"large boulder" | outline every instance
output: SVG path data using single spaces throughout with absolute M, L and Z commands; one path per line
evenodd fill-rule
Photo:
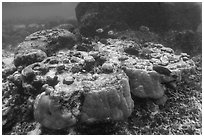
M 26 66 L 36 62 L 39 62 L 43 60 L 47 57 L 47 54 L 41 50 L 39 49 L 28 49 L 30 48 L 24 50 L 20 50 L 16 53 L 14 61 L 14 65 L 18 67 L 19 66 Z M 25 43 L 20 43 L 23 44 L 28 45 Z
M 123 120 L 127 119 L 131 114 L 133 110 L 134 104 L 130 94 L 130 89 L 128 79 L 123 73 L 119 74 L 115 73 L 115 74 L 108 75 L 110 74 L 105 74 L 99 75 L 97 80 L 96 81 L 87 83 L 86 87 L 91 89 L 90 90 L 90 92 L 85 94 L 84 102 L 82 106 L 82 112 L 81 119 L 83 122 L 92 123 L 98 121 L 108 121 L 112 120 L 116 121 Z M 90 83 L 90 87 L 89 86 Z
M 96 122 L 113 121 L 124 120 L 129 117 L 133 110 L 134 104 L 132 99 L 131 99 L 129 86 L 128 79 L 124 74 L 114 74 L 112 75 L 99 75 L 99 78 L 97 80 L 93 80 L 93 76 L 89 75 L 73 75 L 74 79 L 73 83 L 69 83 L 64 82 L 67 76 L 61 77 L 59 79 L 59 83 L 53 88 L 49 86 L 45 87 L 45 92 L 42 93 L 36 98 L 34 110 L 35 119 L 39 122 L 44 126 L 51 129 L 61 129 L 69 127 L 74 125 L 78 122 L 90 124 Z
M 22 85 L 25 90 L 25 93 L 36 96 L 37 94 L 38 96 L 35 101 L 34 111 L 35 119 L 39 122 L 44 126 L 51 129 L 61 129 L 69 127 L 74 125 L 78 122 L 91 124 L 96 122 L 113 121 L 125 120 L 130 116 L 133 110 L 134 104 L 130 93 L 129 80 L 124 72 L 105 73 L 101 70 L 98 74 L 94 72 L 94 68 L 86 68 L 96 64 L 94 57 L 90 54 L 86 52 L 80 51 L 59 51 L 56 56 L 52 56 L 48 58 L 41 62 L 32 64 L 28 66 L 22 70 Z
M 26 66 L 33 63 L 42 61 L 44 59 L 48 56 L 50 56 L 57 51 L 61 49 L 69 49 L 73 47 L 76 41 L 76 36 L 67 30 L 61 29 L 49 29 L 51 30 L 46 30 L 38 31 L 26 37 L 24 42 L 20 43 L 17 48 L 15 53 L 14 60 L 14 64 L 17 66 Z
M 53 69 L 50 68 L 48 72 L 41 76 L 45 81 L 44 85 L 42 85 L 40 90 L 41 94 L 36 98 L 34 110 L 35 118 L 38 121 L 44 126 L 51 129 L 60 129 L 75 125 L 78 121 L 84 123 L 92 123 L 102 121 L 112 121 L 123 120 L 129 117 L 133 109 L 134 104 L 131 98 L 129 85 L 128 78 L 124 73 L 116 74 L 98 74 L 97 76 L 93 74 L 87 74 L 73 73 L 65 70 L 67 69 L 65 64 L 65 67 L 60 69 L 57 67 Z M 38 76 L 43 73 L 38 73 Z M 32 82 L 31 85 L 35 86 Z
M 92 3 L 79 3 L 76 8 L 76 17 L 80 24 L 81 28 L 81 32 L 85 35 L 94 35 L 96 34 L 95 30 L 99 28 L 110 29 L 128 29 L 122 26 L 128 26 L 131 28 L 138 28 L 143 25 L 148 26 L 151 30 L 156 31 L 163 31 L 171 29 L 177 29 L 181 30 L 186 29 L 191 29 L 196 30 L 201 21 L 201 8 L 200 3 L 163 3 L 159 2 L 149 3 L 138 2 L 132 3 L 106 3 L 102 2 L 98 3 Z

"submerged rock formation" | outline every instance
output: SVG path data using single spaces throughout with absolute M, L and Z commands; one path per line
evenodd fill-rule
M 74 79 L 75 79 L 73 83 L 69 85 L 70 84 L 63 83 L 64 80 L 69 74 L 64 73 L 62 77 L 59 76 L 62 81 L 59 80 L 59 82 L 54 88 L 47 86 L 44 93 L 39 94 L 35 102 L 34 112 L 36 120 L 40 122 L 44 126 L 48 128 L 55 129 L 60 129 L 74 125 L 78 122 L 83 123 L 91 123 L 103 121 L 118 120 L 123 120 L 129 117 L 133 109 L 134 104 L 131 98 L 129 86 L 128 79 L 124 74 L 114 75 L 99 75 L 98 79 L 94 80 L 93 76 L 89 75 L 79 74 L 73 75 Z
M 36 100 L 34 111 L 36 120 L 40 122 L 45 126 L 52 129 L 59 129 L 74 125 L 77 121 L 81 122 L 92 123 L 96 121 L 113 120 L 123 120 L 127 118 L 131 113 L 133 109 L 134 104 L 131 98 L 129 85 L 128 78 L 124 73 L 104 74 L 93 74 L 89 73 L 85 74 L 82 72 L 86 66 L 85 63 L 86 63 L 83 59 L 83 53 L 86 55 L 85 52 L 78 52 L 74 52 L 75 57 L 82 55 L 82 58 L 78 58 L 75 63 L 71 63 L 73 57 L 71 51 L 64 54 L 60 53 L 55 57 L 51 57 L 47 59 L 40 63 L 35 63 L 26 67 L 22 72 L 23 80 L 22 84 L 28 94 L 40 94 Z M 54 108 L 56 110 L 51 110 L 55 105 L 58 108 Z M 63 120 L 56 121 L 56 119 L 61 119 Z M 48 102 L 52 102 L 51 104 Z
M 194 63 L 187 54 L 175 55 L 171 48 L 167 48 L 160 44 L 149 42 L 142 44 L 130 40 L 106 39 L 106 43 L 98 41 L 93 41 L 85 43 L 75 44 L 75 38 L 73 34 L 66 30 L 61 29 L 45 30 L 34 33 L 27 37 L 24 42 L 20 44 L 15 54 L 14 64 L 19 68 L 13 73 L 10 81 L 14 83 L 15 87 L 20 87 L 19 93 L 35 99 L 33 108 L 35 120 L 39 122 L 43 126 L 50 129 L 62 129 L 84 123 L 91 124 L 107 121 L 118 121 L 125 120 L 130 116 L 134 109 L 134 104 L 133 100 L 135 97 L 151 99 L 159 104 L 165 104 L 166 100 L 165 90 L 170 87 L 175 88 L 176 81 L 179 81 L 183 70 L 190 70 L 195 67 Z M 81 45 L 86 48 L 80 50 Z M 10 75 L 9 72 L 4 75 Z
M 46 30 L 38 31 L 26 37 L 24 42 L 20 43 L 16 50 L 14 59 L 14 63 L 16 67 L 21 66 L 26 66 L 33 63 L 42 61 L 42 60 L 56 52 L 56 51 L 60 49 L 67 48 L 69 49 L 73 47 L 76 41 L 76 36 L 67 30 L 61 29 L 53 29 L 51 30 Z

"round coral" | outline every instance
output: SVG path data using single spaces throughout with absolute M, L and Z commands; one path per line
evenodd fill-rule
M 44 92 L 37 96 L 37 97 L 35 101 L 34 108 L 34 116 L 36 120 L 37 121 L 41 123 L 41 125 L 47 128 L 52 129 L 61 129 L 72 126 L 73 125 L 76 123 L 76 119 L 75 118 L 72 114 L 73 113 L 63 111 L 63 109 L 61 109 L 59 104 L 55 101 L 52 99 L 51 99 L 50 95 L 46 95 L 45 92 Z

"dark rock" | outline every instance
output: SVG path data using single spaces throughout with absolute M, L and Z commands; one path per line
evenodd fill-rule
M 138 28 L 143 25 L 148 26 L 151 30 L 156 31 L 165 31 L 171 29 L 180 29 L 178 30 L 187 29 L 191 29 L 196 30 L 201 21 L 201 11 L 199 5 L 195 3 L 162 3 L 158 2 L 150 3 L 137 2 L 133 3 L 108 3 L 104 2 L 96 3 L 87 3 L 83 2 L 78 4 L 75 10 L 77 19 L 80 24 L 80 32 L 84 35 L 92 36 L 97 35 L 95 31 L 96 29 L 101 28 L 114 29 L 118 29 L 118 26 L 123 30 L 127 30 L 127 27 L 123 27 L 120 25 L 116 25 L 115 22 L 118 24 L 125 24 L 132 28 Z
M 14 63 L 17 66 L 26 66 L 33 63 L 41 61 L 47 57 L 53 54 L 59 50 L 62 49 L 69 49 L 73 47 L 76 42 L 76 38 L 75 35 L 70 32 L 66 30 L 60 29 L 52 29 L 50 30 L 44 30 L 36 32 L 30 35 L 25 38 L 25 42 L 20 43 L 19 46 L 18 46 L 15 54 Z

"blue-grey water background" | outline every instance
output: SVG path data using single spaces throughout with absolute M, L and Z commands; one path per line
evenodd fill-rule
M 43 19 L 47 18 L 47 19 L 55 17 L 59 17 L 67 19 L 75 19 L 75 8 L 77 4 L 77 2 L 11 2 L 4 2 L 2 5 L 2 18 L 3 22 L 8 20 L 31 19 Z

